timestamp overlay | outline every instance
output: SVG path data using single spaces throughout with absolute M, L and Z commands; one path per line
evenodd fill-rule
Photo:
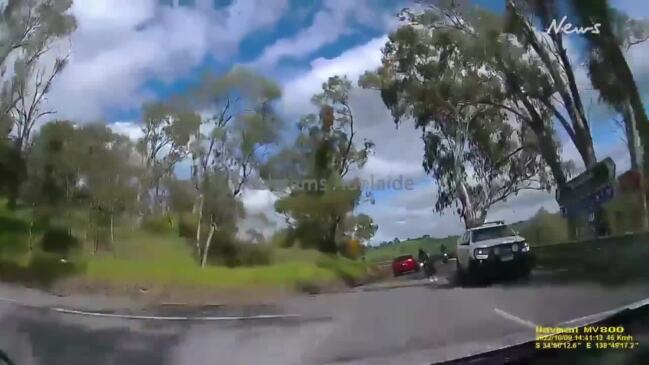
M 547 327 L 537 326 L 535 330 L 536 337 L 535 348 L 539 350 L 555 350 L 559 349 L 574 350 L 634 350 L 639 348 L 639 342 L 630 334 L 626 330 L 624 326 L 587 326 L 579 328 L 559 327 Z

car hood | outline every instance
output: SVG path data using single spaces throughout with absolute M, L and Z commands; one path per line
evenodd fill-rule
M 514 236 L 501 237 L 487 240 L 481 241 L 474 243 L 474 246 L 479 247 L 490 247 L 503 244 L 510 244 L 516 242 L 520 242 L 526 240 L 522 237 L 517 235 L 512 235 Z

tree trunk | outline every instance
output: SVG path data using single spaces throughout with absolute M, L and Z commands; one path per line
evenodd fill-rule
M 156 181 L 154 199 L 154 203 L 152 209 L 154 217 L 155 216 L 159 213 L 159 208 L 160 208 L 159 204 L 160 202 L 159 193 L 160 195 L 159 189 L 160 191 L 160 186 L 159 181 Z
M 204 268 L 206 264 L 210 246 L 211 244 L 212 239 L 216 229 L 216 225 L 212 222 L 210 225 L 210 230 L 205 245 L 202 256 L 201 264 L 201 268 Z
M 201 233 L 203 214 L 204 198 L 203 194 L 200 194 L 198 198 L 199 202 L 198 203 L 198 217 L 196 233 L 196 238 L 195 244 L 196 246 L 197 256 L 200 260 L 201 255 L 200 242 L 201 237 Z
M 34 211 L 34 207 L 32 204 L 32 213 L 30 219 L 28 230 L 28 252 L 31 253 L 33 249 L 32 244 L 33 231 L 34 219 L 34 214 L 33 209 Z
M 337 252 L 336 237 L 341 219 L 341 217 L 335 215 L 331 217 L 332 221 L 329 227 L 329 231 L 321 249 L 324 252 L 331 253 L 333 254 Z
M 111 246 L 113 245 L 114 241 L 114 218 L 112 213 L 110 213 L 110 240 Z
M 606 26 L 601 28 L 601 34 L 592 39 L 610 60 L 613 65 L 612 70 L 616 75 L 619 82 L 627 92 L 627 97 L 631 107 L 635 121 L 635 125 L 643 152 L 643 156 L 649 156 L 649 119 L 646 113 L 645 108 L 632 72 L 620 47 L 615 36 L 611 31 L 610 27 Z M 643 159 L 643 165 L 641 167 L 644 172 L 649 171 L 648 159 Z
M 639 176 L 639 183 L 640 187 L 638 192 L 641 205 L 641 227 L 643 231 L 649 229 L 649 214 L 647 211 L 647 200 L 645 187 L 645 175 L 643 167 L 644 165 L 644 154 L 641 146 L 637 128 L 637 120 L 633 112 L 633 108 L 629 100 L 627 100 L 622 107 L 626 130 L 627 130 L 627 137 L 632 170 L 637 172 Z
M 574 132 L 574 143 L 587 169 L 593 166 L 596 162 L 592 140 L 588 123 L 583 112 L 583 108 L 580 104 L 581 100 L 572 72 L 572 66 L 563 46 L 561 35 L 558 35 L 554 42 L 555 45 L 554 50 L 559 56 L 560 63 L 554 62 L 550 56 L 550 52 L 540 40 L 533 26 L 524 20 L 524 16 L 520 14 L 515 4 L 514 0 L 507 0 L 507 7 L 520 17 L 522 21 L 524 34 L 537 55 L 545 66 L 555 84 L 555 88 L 562 100 L 571 121 Z M 568 72 L 563 72 L 559 69 L 563 66 Z M 566 84 L 566 78 L 568 79 L 568 83 L 573 82 L 573 85 Z

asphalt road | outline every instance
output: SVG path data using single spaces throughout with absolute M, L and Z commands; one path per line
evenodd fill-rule
M 332 363 L 371 364 L 425 364 L 487 350 L 534 336 L 534 325 L 552 326 L 598 313 L 649 297 L 649 287 L 640 283 L 607 288 L 596 284 L 547 284 L 543 278 L 552 273 L 540 273 L 529 282 L 496 284 L 485 287 L 469 288 L 454 287 L 443 279 L 438 284 L 431 284 L 416 274 L 393 281 L 344 293 L 297 297 L 274 305 L 239 308 L 205 307 L 188 309 L 167 307 L 141 311 L 101 310 L 102 300 L 72 306 L 69 300 L 64 308 L 57 307 L 57 300 L 42 294 L 0 287 L 0 345 L 19 365 L 44 364 L 117 364 L 121 365 L 136 364 L 328 364 Z M 107 303 L 106 307 L 112 308 L 125 303 Z M 121 312 L 133 317 L 119 318 Z

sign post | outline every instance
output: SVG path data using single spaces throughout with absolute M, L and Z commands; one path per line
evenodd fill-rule
M 613 198 L 614 194 L 615 174 L 615 162 L 609 157 L 607 157 L 588 170 L 579 175 L 566 183 L 565 187 L 556 190 L 556 198 L 563 216 L 570 216 L 575 215 L 582 211 L 594 212 L 600 205 Z

